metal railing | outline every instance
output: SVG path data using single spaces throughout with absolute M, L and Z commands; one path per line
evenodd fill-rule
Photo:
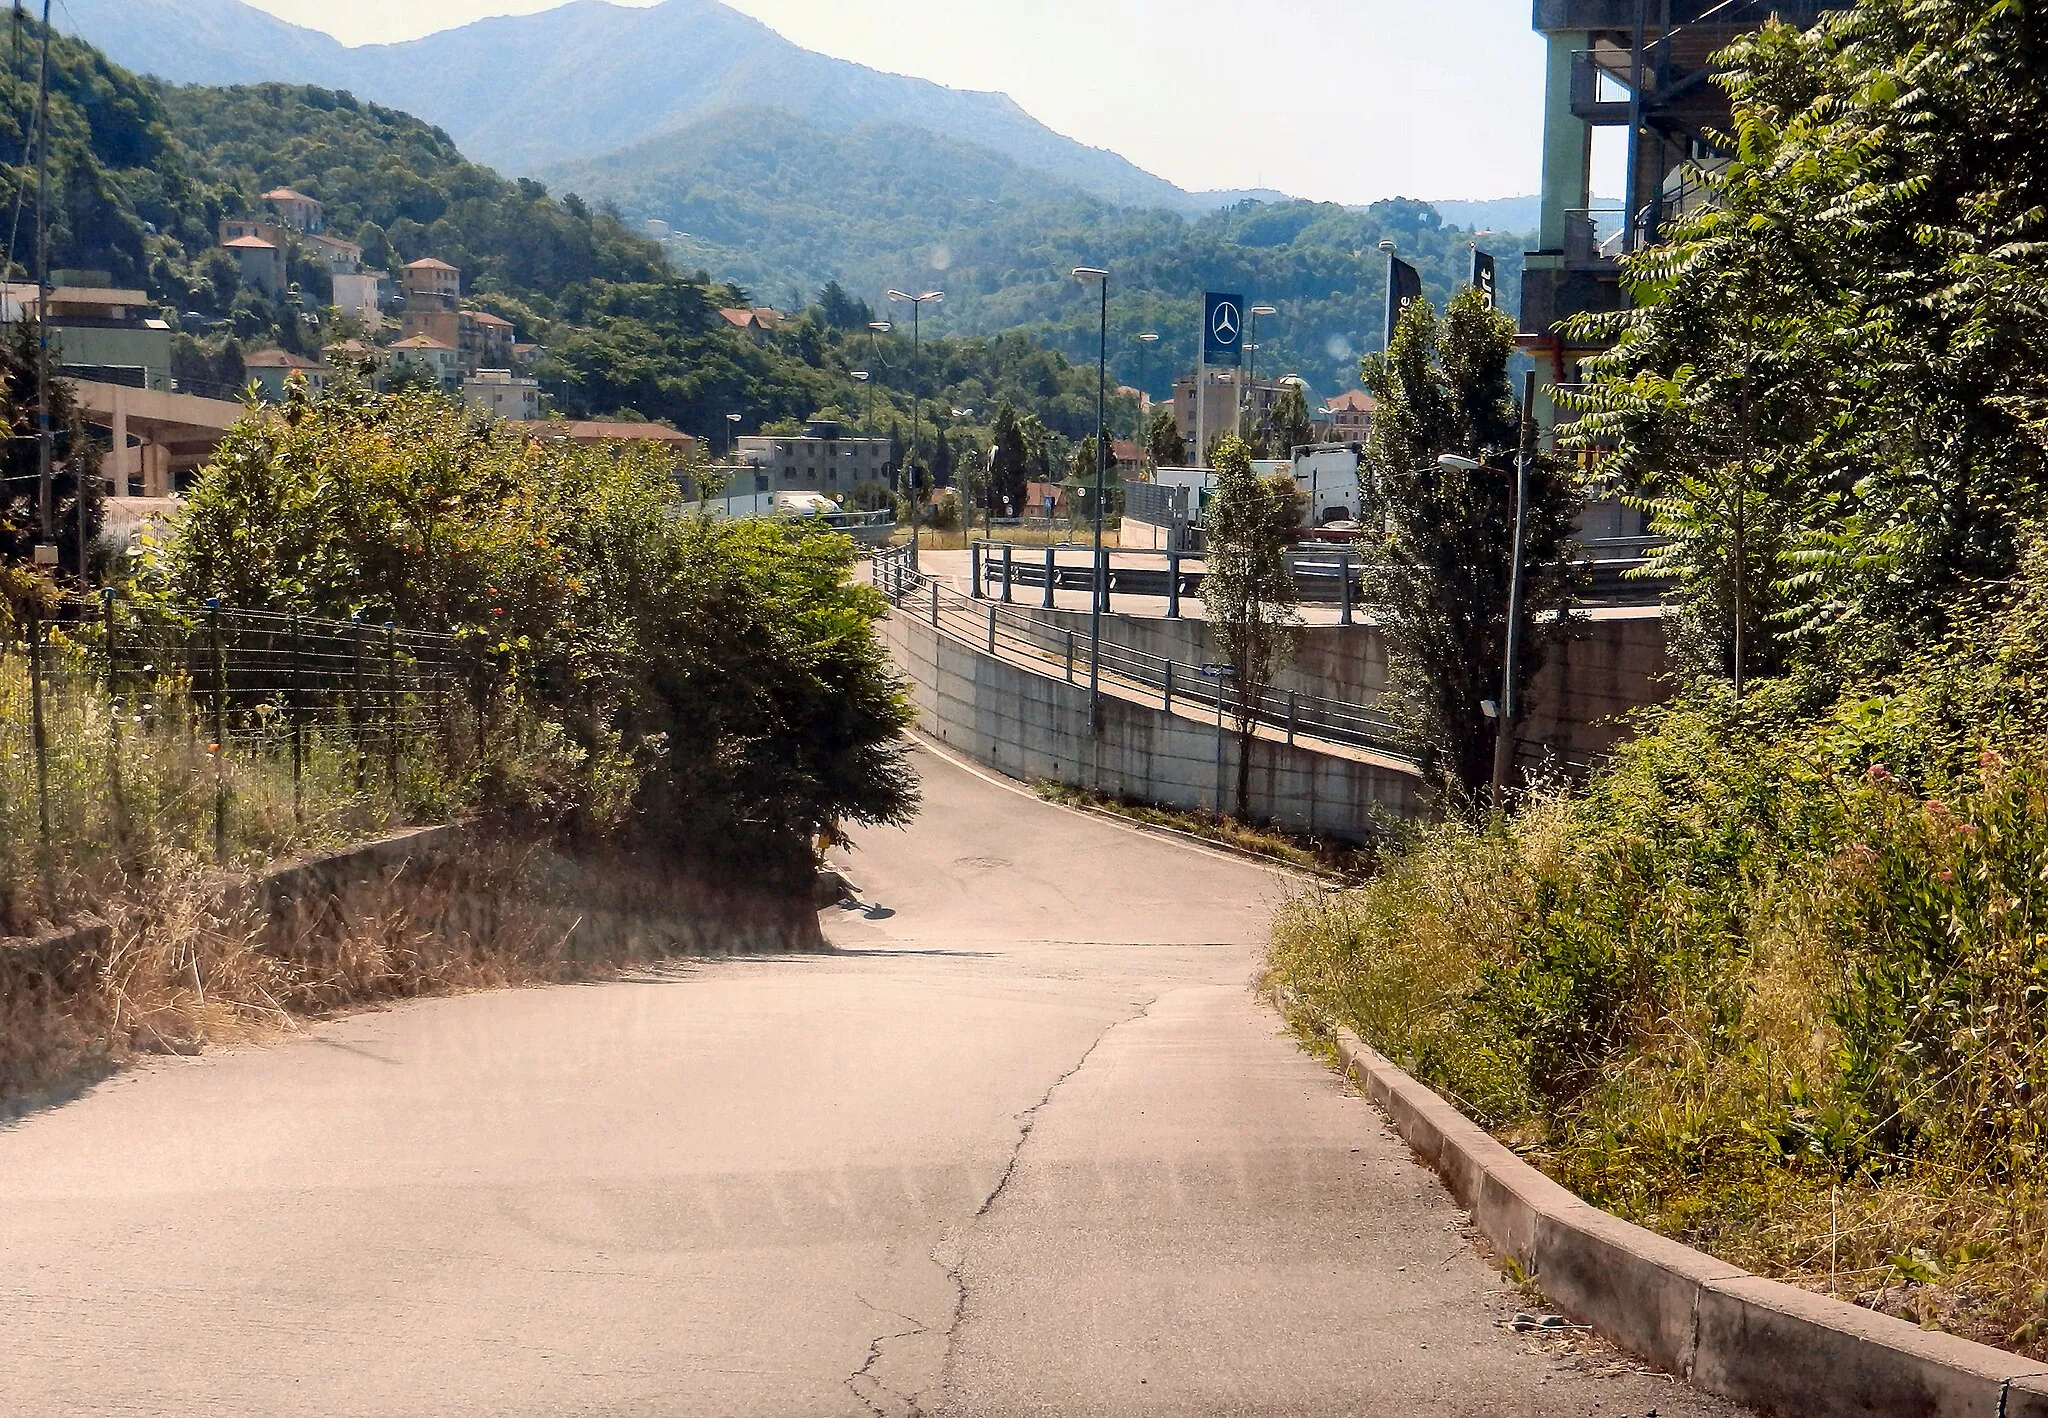
M 1094 583 L 1092 547 L 1082 546 L 1021 547 L 1005 542 L 976 541 L 970 545 L 971 594 L 1013 602 L 1019 589 L 1035 589 L 1043 608 L 1053 608 L 1056 590 L 1088 592 Z M 1167 618 L 1180 618 L 1183 600 L 1199 598 L 1206 565 L 1202 553 L 1135 548 L 1104 549 L 1103 608 L 1107 612 L 1118 594 L 1165 599 Z M 1286 558 L 1300 604 L 1337 606 L 1340 624 L 1350 625 L 1362 606 L 1367 562 L 1361 553 L 1339 546 L 1291 551 Z M 1061 551 L 1077 553 L 1086 560 L 1061 559 Z
M 910 567 L 905 548 L 878 552 L 872 562 L 875 585 L 906 615 L 915 615 L 946 636 L 992 655 L 1023 661 L 1035 669 L 1079 684 L 1088 682 L 1090 645 L 1087 636 L 1003 609 L 999 602 L 964 597 Z M 1254 722 L 1284 734 L 1290 744 L 1302 738 L 1367 750 L 1413 763 L 1410 745 L 1391 716 L 1375 708 L 1297 692 L 1268 688 L 1259 692 L 1252 706 Z M 1105 642 L 1100 646 L 1099 678 L 1105 684 L 1157 695 L 1165 712 L 1189 706 L 1225 716 L 1236 714 L 1239 695 L 1212 667 L 1192 664 Z

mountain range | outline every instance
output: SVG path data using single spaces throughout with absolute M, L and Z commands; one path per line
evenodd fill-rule
M 515 175 L 632 146 L 733 108 L 772 103 L 829 132 L 846 132 L 875 121 L 903 124 L 981 146 L 1106 200 L 1199 213 L 1256 193 L 1188 193 L 1120 157 L 1055 133 L 1003 94 L 959 90 L 810 52 L 717 0 L 670 0 L 644 9 L 580 0 L 537 14 L 487 19 L 401 43 L 349 47 L 320 32 L 289 24 L 238 0 L 65 0 L 55 21 L 128 68 L 176 83 L 235 84 L 274 81 L 318 84 L 413 113 L 442 128 L 472 158 Z

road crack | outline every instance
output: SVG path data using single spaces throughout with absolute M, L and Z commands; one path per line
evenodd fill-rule
M 875 1372 L 891 1343 L 933 1334 L 934 1326 L 896 1311 L 882 1309 L 856 1293 L 855 1298 L 873 1313 L 903 1321 L 909 1328 L 877 1335 L 871 1342 L 861 1365 L 846 1377 L 846 1386 L 875 1418 L 929 1418 L 919 1393 L 906 1394 L 889 1387 Z M 1155 995 L 1133 1013 L 1108 1023 L 1072 1065 L 1055 1077 L 1037 1101 L 1015 1116 L 1018 1130 L 1000 1176 L 969 1218 L 968 1227 L 985 1218 L 1013 1181 L 1024 1149 L 1042 1113 L 1062 1086 L 1087 1064 L 1100 1046 L 1119 1028 L 1144 1019 L 1163 996 Z M 969 1294 L 964 1274 L 966 1254 L 965 1237 L 942 1236 L 929 1253 L 930 1261 L 943 1271 L 954 1291 L 954 1302 L 938 1360 L 936 1386 L 943 1388 L 946 1366 L 967 1311 Z

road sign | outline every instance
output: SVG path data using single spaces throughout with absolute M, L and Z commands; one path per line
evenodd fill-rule
M 1230 367 L 1240 367 L 1243 357 L 1243 297 L 1238 294 L 1206 293 L 1205 299 L 1204 360 L 1206 364 Z
M 1234 667 L 1229 664 L 1204 664 L 1199 667 L 1199 671 L 1202 676 L 1214 679 L 1230 679 L 1235 677 Z

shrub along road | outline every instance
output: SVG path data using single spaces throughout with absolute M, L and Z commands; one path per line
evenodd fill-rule
M 1264 870 L 1045 805 L 919 752 L 928 808 L 912 827 L 865 833 L 853 862 L 871 908 L 831 912 L 836 955 L 698 963 L 633 982 L 470 995 L 353 1017 L 287 1044 L 158 1063 L 0 1130 L 0 1390 L 8 1413 L 973 1415 L 1044 1414 L 1724 1414 L 1732 1411 L 1594 1353 L 1552 1354 L 1500 1325 L 1519 1303 L 1462 1236 L 1452 1203 L 1365 1105 L 1290 1041 L 1246 989 L 1283 883 Z

